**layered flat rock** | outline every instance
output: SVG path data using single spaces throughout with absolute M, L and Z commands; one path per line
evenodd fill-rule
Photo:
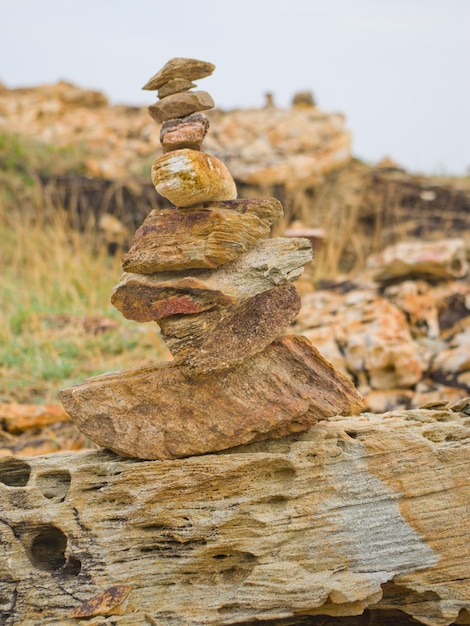
M 171 151 L 160 156 L 153 163 L 151 177 L 157 192 L 178 207 L 196 206 L 203 203 L 212 201 L 231 200 L 237 198 L 237 189 L 233 178 L 225 164 L 215 157 L 197 150 L 185 149 Z
M 157 90 L 167 83 L 175 79 L 183 79 L 191 81 L 203 78 L 212 74 L 215 69 L 215 65 L 211 63 L 202 61 L 196 59 L 176 57 L 167 62 L 154 76 L 152 76 L 142 88 L 144 90 Z
M 190 376 L 200 376 L 230 368 L 262 350 L 283 333 L 299 312 L 302 300 L 292 284 L 285 284 L 260 293 L 239 305 L 228 307 L 220 307 L 195 315 L 178 315 L 162 317 L 158 322 L 162 332 L 162 337 L 173 356 L 176 363 Z
M 258 199 L 254 198 L 215 203 L 205 206 L 176 210 L 172 208 L 156 209 L 150 213 L 135 234 L 130 250 L 124 255 L 122 266 L 126 272 L 146 274 L 195 268 L 214 268 L 236 259 L 254 245 L 257 240 L 268 236 L 273 223 L 281 217 L 283 212 L 281 203 L 274 198 Z
M 176 78 L 169 81 L 162 86 L 158 90 L 158 97 L 163 98 L 173 94 L 183 92 L 195 87 L 196 85 L 189 80 L 182 78 Z
M 184 117 L 168 120 L 162 124 L 160 132 L 160 141 L 165 152 L 187 148 L 200 150 L 203 141 L 209 127 L 209 120 L 203 113 L 197 112 Z
M 334 369 L 304 337 L 289 336 L 277 340 L 265 350 L 237 367 L 196 380 L 186 377 L 175 363 L 159 364 L 96 377 L 61 392 L 62 402 L 78 428 L 99 445 L 127 456 L 149 459 L 169 459 L 207 453 L 250 442 L 279 437 L 306 429 L 320 420 L 339 414 L 358 413 L 362 407 L 362 399 L 348 379 Z
M 188 270 L 184 272 L 159 272 L 149 275 L 130 273 L 124 273 L 114 290 L 111 299 L 112 304 L 127 318 L 137 321 L 155 321 L 164 317 L 183 313 L 182 307 L 187 307 L 186 313 L 191 314 L 214 308 L 218 305 L 239 304 L 256 295 L 279 285 L 294 281 L 302 274 L 303 266 L 312 259 L 312 248 L 308 239 L 275 238 L 258 241 L 241 257 L 214 270 Z M 183 324 L 187 324 L 188 320 L 183 320 Z
M 154 120 L 160 123 L 171 119 L 185 116 L 195 112 L 207 110 L 214 107 L 214 101 L 208 92 L 202 91 L 189 92 L 175 93 L 164 98 L 158 101 L 154 104 L 148 107 L 149 113 Z

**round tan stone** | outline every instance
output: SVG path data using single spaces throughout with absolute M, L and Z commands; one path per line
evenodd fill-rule
M 223 162 L 215 157 L 200 151 L 189 149 L 173 150 L 160 156 L 155 161 L 152 168 L 152 181 L 157 192 L 176 206 L 181 207 L 191 206 L 211 201 L 231 200 L 237 198 L 237 191 L 234 179 Z

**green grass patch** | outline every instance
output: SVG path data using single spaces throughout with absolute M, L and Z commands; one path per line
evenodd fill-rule
M 7 161 L 0 156 L 0 162 L 16 171 L 13 175 L 0 171 L 0 262 L 3 271 L 0 286 L 0 400 L 33 403 L 58 403 L 60 389 L 80 382 L 89 377 L 108 371 L 122 369 L 161 359 L 167 354 L 156 324 L 138 324 L 124 319 L 110 303 L 111 292 L 121 273 L 120 259 L 108 256 L 105 250 L 97 249 L 95 232 L 79 233 L 73 230 L 64 211 L 60 209 L 44 211 L 41 202 L 41 194 L 28 186 L 27 181 L 18 176 L 19 164 L 25 155 L 22 146 L 12 142 L 12 153 Z

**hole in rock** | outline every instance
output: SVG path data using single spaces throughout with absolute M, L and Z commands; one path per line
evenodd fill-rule
M 30 536 L 29 557 L 34 566 L 41 570 L 52 571 L 59 569 L 66 563 L 65 552 L 67 541 L 67 537 L 60 529 L 52 525 L 45 525 L 37 528 Z
M 39 489 L 46 498 L 56 501 L 62 501 L 66 498 L 71 482 L 71 477 L 69 471 L 65 470 L 58 470 L 45 473 L 37 476 L 36 484 Z
M 286 496 L 281 494 L 277 494 L 269 497 L 265 500 L 266 504 L 275 505 L 273 506 L 286 504 L 289 500 L 290 499 Z
M 212 564 L 207 567 L 202 571 L 198 572 L 196 582 L 204 584 L 233 584 L 240 583 L 250 575 L 256 565 L 257 559 L 253 554 L 235 551 L 231 552 L 212 555 Z
M 326 615 L 306 616 L 294 616 L 287 618 L 274 619 L 261 622 L 257 620 L 253 621 L 243 622 L 243 626 L 260 626 L 264 624 L 271 626 L 412 626 L 422 624 L 422 622 L 416 620 L 400 610 L 370 610 L 366 609 L 360 616 L 330 616 Z M 218 609 L 219 614 L 226 615 L 235 613 L 240 606 L 227 604 Z M 241 622 L 234 621 L 230 622 L 235 626 L 242 626 Z
M 63 571 L 65 575 L 72 576 L 78 576 L 81 570 L 81 561 L 78 559 L 74 557 L 70 557 L 67 561 Z
M 25 462 L 19 459 L 8 457 L 10 458 L 0 459 L 0 482 L 1 482 L 8 486 L 17 487 L 22 487 L 26 486 L 29 480 L 31 472 L 31 467 Z

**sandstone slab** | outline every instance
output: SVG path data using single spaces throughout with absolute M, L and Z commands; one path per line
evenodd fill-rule
M 124 455 L 148 459 L 168 459 L 206 453 L 245 443 L 284 436 L 291 432 L 298 432 L 327 417 L 342 413 L 359 412 L 363 400 L 348 379 L 334 370 L 305 338 L 289 336 L 277 340 L 265 350 L 237 367 L 199 379 L 185 376 L 177 365 L 171 362 L 96 377 L 61 392 L 62 402 L 78 428 L 96 443 Z
M 198 205 L 207 202 L 221 200 L 231 200 L 237 198 L 237 189 L 232 176 L 224 163 L 215 157 L 197 150 L 182 149 L 165 153 L 156 159 L 152 167 L 152 180 L 157 192 L 178 207 L 185 207 Z
M 211 63 L 202 61 L 196 59 L 176 57 L 167 62 L 158 72 L 149 79 L 142 89 L 147 90 L 157 90 L 169 82 L 176 79 L 183 79 L 191 81 L 206 77 L 212 74 L 215 69 L 215 65 Z
M 165 316 L 158 320 L 162 333 L 162 337 L 168 347 L 176 362 L 186 374 L 193 376 L 205 375 L 232 367 L 262 350 L 283 333 L 299 312 L 301 303 L 300 297 L 292 284 L 278 286 L 258 294 L 238 305 L 222 307 L 189 316 L 181 315 Z
M 171 119 L 183 117 L 196 112 L 210 109 L 215 106 L 213 99 L 208 92 L 202 91 L 187 92 L 175 93 L 166 97 L 152 105 L 148 107 L 148 111 L 151 117 L 156 121 L 160 123 Z
M 464 239 L 447 239 L 434 242 L 402 242 L 388 247 L 382 253 L 369 257 L 368 266 L 373 272 L 375 279 L 382 282 L 394 281 L 400 279 L 425 277 L 429 279 L 442 280 L 461 278 L 467 275 L 469 267 L 466 258 L 466 247 Z
M 162 124 L 160 132 L 160 142 L 165 152 L 187 148 L 200 150 L 203 141 L 209 127 L 209 119 L 202 113 L 195 113 L 184 117 L 170 120 Z
M 169 315 L 178 315 L 184 311 L 178 309 L 172 312 L 171 303 L 174 299 L 187 298 L 201 311 L 213 308 L 217 305 L 239 304 L 256 295 L 279 285 L 296 280 L 302 273 L 304 265 L 312 259 L 311 243 L 305 239 L 275 238 L 258 241 L 242 256 L 213 270 L 207 269 L 197 269 L 180 272 L 159 272 L 149 275 L 124 273 L 114 290 L 111 299 L 113 305 L 129 319 L 137 321 L 150 321 L 160 319 Z M 199 311 L 191 308 L 187 313 L 195 313 Z M 185 318 L 181 323 L 190 324 Z
M 304 432 L 281 439 L 256 443 L 216 454 L 166 461 L 132 461 L 103 450 L 0 460 L 1 560 L 0 595 L 5 626 L 71 626 L 114 622 L 118 626 L 180 625 L 233 626 L 243 624 L 350 626 L 418 624 L 445 626 L 470 622 L 470 527 L 468 523 L 470 443 L 468 414 L 439 409 L 328 418 Z M 85 603 L 123 584 L 130 590 L 112 618 L 101 615 L 81 623 L 70 615 Z
M 336 326 L 336 335 L 338 342 L 342 347 L 348 369 L 373 388 L 382 390 L 412 387 L 420 380 L 428 362 L 410 333 L 404 313 L 392 303 L 371 292 L 352 292 L 345 297 L 346 306 L 341 319 L 341 323 Z
M 307 295 L 304 299 L 304 306 L 292 331 L 304 333 L 315 341 L 314 336 L 328 333 L 324 328 L 329 326 L 333 331 L 328 335 L 333 338 L 340 352 L 345 367 L 363 387 L 380 390 L 409 389 L 418 383 L 429 366 L 431 355 L 426 345 L 422 345 L 417 342 L 410 330 L 405 313 L 396 305 L 380 295 L 376 288 L 365 285 L 344 294 L 322 290 Z M 327 351 L 334 358 L 334 346 Z
M 169 209 L 155 209 L 147 217 L 142 225 L 136 232 L 130 249 L 123 257 L 123 269 L 127 272 L 143 274 L 197 268 L 214 268 L 237 258 L 253 246 L 256 241 L 269 235 L 272 224 L 282 216 L 283 211 L 280 202 L 274 198 L 234 200 L 181 210 Z

